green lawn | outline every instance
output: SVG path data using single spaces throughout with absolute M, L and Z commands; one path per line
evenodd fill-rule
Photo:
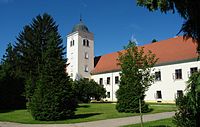
M 144 123 L 144 127 L 176 127 L 172 122 L 172 118 L 170 118 L 166 119 L 160 120 L 149 122 Z M 131 125 L 123 126 L 124 127 L 141 127 L 141 125 L 139 124 L 133 124 L 135 125 Z
M 99 120 L 106 119 L 124 117 L 138 115 L 137 113 L 118 113 L 115 109 L 115 104 L 110 104 L 112 103 L 107 104 L 103 103 L 105 104 L 99 103 L 101 104 L 80 104 L 79 108 L 77 109 L 75 117 L 72 119 L 65 120 L 59 121 L 37 121 L 32 118 L 30 114 L 27 110 L 21 110 L 5 111 L 0 111 L 0 121 L 6 121 L 22 123 L 34 123 L 32 124 L 43 123 L 75 123 L 82 122 Z M 176 106 L 174 105 L 157 105 L 151 104 L 150 106 L 153 110 L 147 114 L 153 113 L 157 113 L 162 112 L 172 111 L 176 110 Z

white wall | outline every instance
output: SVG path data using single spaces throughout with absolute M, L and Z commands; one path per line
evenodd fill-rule
M 116 96 L 115 92 L 116 94 L 116 92 L 119 88 L 119 84 L 115 84 L 115 76 L 119 76 L 119 80 L 120 79 L 119 72 L 112 72 L 110 73 L 100 74 L 96 75 L 92 75 L 92 79 L 94 79 L 98 84 L 101 77 L 102 79 L 103 77 L 103 85 L 107 92 L 110 92 L 110 98 L 108 98 L 108 97 L 103 100 L 112 101 L 117 101 Z M 107 84 L 107 77 L 110 77 L 110 84 Z
M 200 68 L 200 62 L 195 61 L 193 62 L 189 62 L 176 64 L 170 65 L 157 66 L 153 69 L 152 73 L 156 73 L 155 72 L 160 70 L 161 72 L 161 81 L 155 81 L 146 93 L 145 101 L 154 102 L 160 101 L 164 102 L 173 103 L 177 94 L 177 90 L 183 90 L 184 93 L 185 91 L 186 85 L 186 81 L 187 81 L 190 74 L 190 68 L 194 67 L 198 67 L 199 70 Z M 119 84 L 114 84 L 115 76 L 119 76 L 119 72 L 111 72 L 109 73 L 108 73 L 92 75 L 92 79 L 94 79 L 98 84 L 100 78 L 103 78 L 103 85 L 105 89 L 106 87 L 107 92 L 110 92 L 111 94 L 110 98 L 105 98 L 105 100 L 112 101 L 117 101 L 115 94 L 115 93 L 119 87 Z M 182 79 L 175 79 L 175 69 L 182 69 Z M 162 95 L 162 99 L 157 99 L 156 96 L 156 91 L 161 91 Z M 110 85 L 106 85 L 107 77 L 110 77 Z

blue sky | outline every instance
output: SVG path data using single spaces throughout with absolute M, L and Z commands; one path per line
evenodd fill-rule
M 30 24 L 33 18 L 40 14 L 47 13 L 51 15 L 59 26 L 59 31 L 62 37 L 64 46 L 66 46 L 66 35 L 71 31 L 73 26 L 79 22 L 80 13 L 81 15 L 82 13 L 83 21 L 88 27 L 90 31 L 94 33 L 95 45 L 95 55 L 97 56 L 117 51 L 123 49 L 123 46 L 127 44 L 129 40 L 133 37 L 138 41 L 138 45 L 143 45 L 151 42 L 152 39 L 163 40 L 176 36 L 180 29 L 183 19 L 177 14 L 162 14 L 158 11 L 159 12 L 149 12 L 146 8 L 138 7 L 136 4 L 136 0 L 0 0 L 0 57 L 1 59 L 9 42 L 13 44 L 16 42 L 16 38 L 25 25 Z

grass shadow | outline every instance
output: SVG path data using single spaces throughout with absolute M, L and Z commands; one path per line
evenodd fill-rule
M 157 125 L 153 126 L 148 126 L 151 127 L 170 127 L 172 126 L 164 125 Z
M 9 109 L 0 109 L 0 113 L 14 112 L 13 111 L 15 110 Z
M 83 118 L 87 118 L 93 116 L 103 114 L 101 113 L 90 113 L 86 114 L 78 114 L 72 117 L 71 119 L 76 119 Z
M 89 105 L 78 105 L 78 108 L 89 108 L 91 106 Z
M 149 108 L 149 111 L 147 112 L 151 112 L 155 109 L 152 108 Z

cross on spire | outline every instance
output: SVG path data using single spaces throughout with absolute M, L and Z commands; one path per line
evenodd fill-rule
M 82 15 L 80 13 L 80 22 L 82 22 Z

